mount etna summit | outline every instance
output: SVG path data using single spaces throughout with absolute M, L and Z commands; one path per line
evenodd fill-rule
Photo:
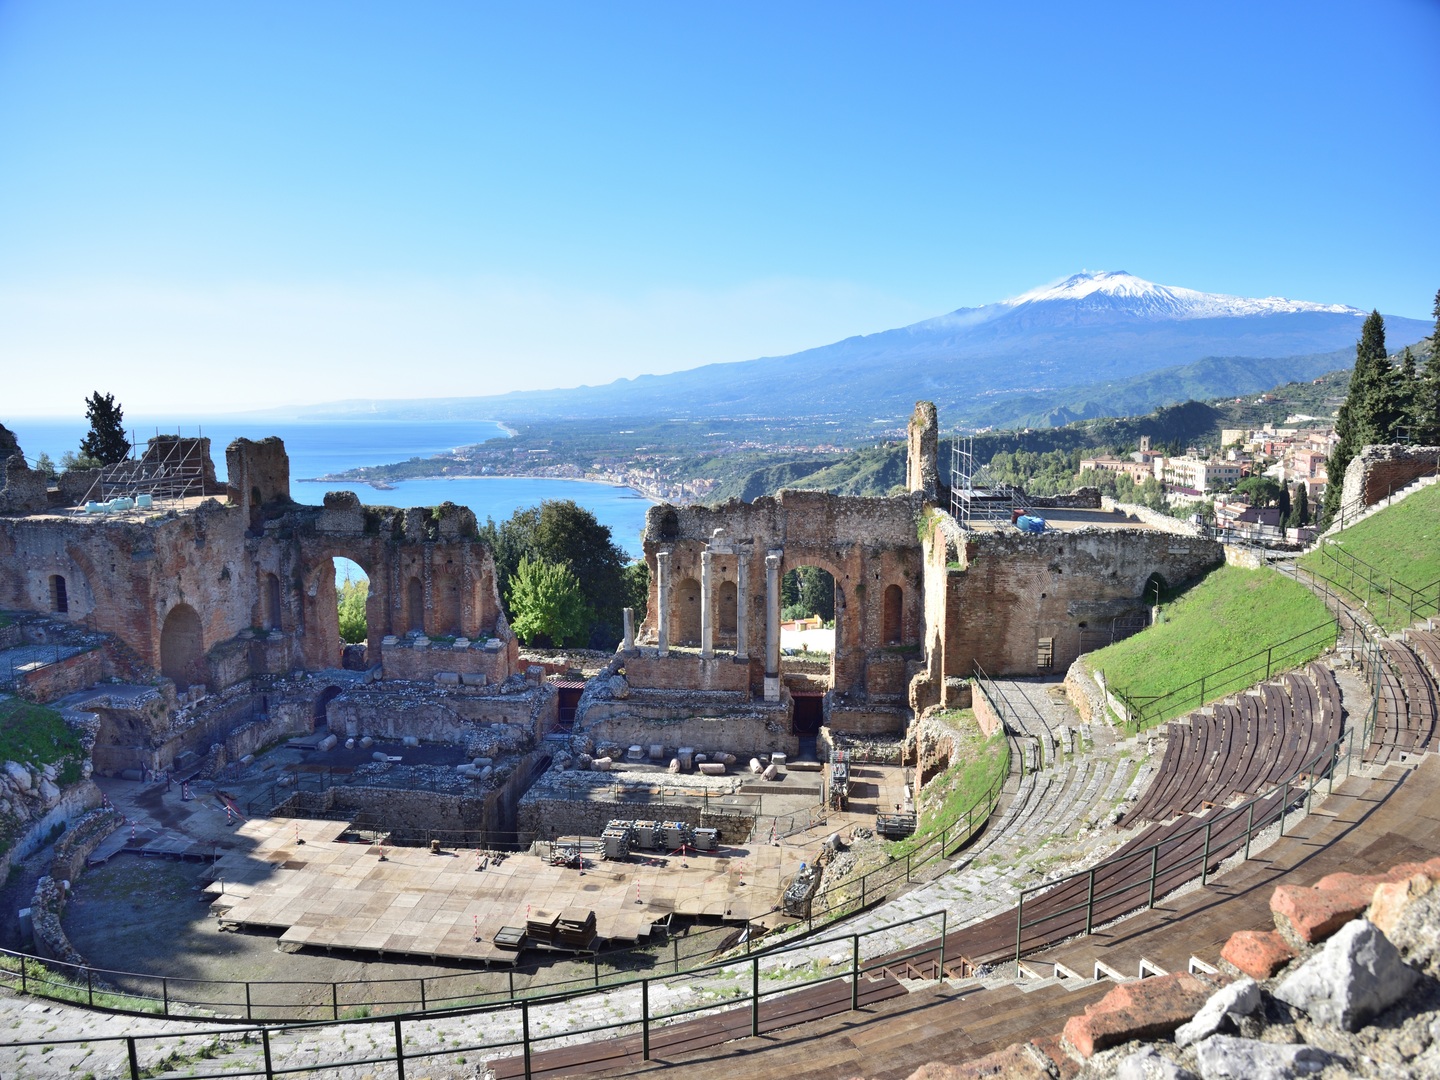
M 1105 413 L 1140 411 L 1187 398 L 1249 393 L 1289 380 L 1310 378 L 1350 363 L 1365 313 L 1357 307 L 1273 298 L 1251 299 L 1156 284 L 1122 271 L 1085 272 L 997 303 L 957 310 L 909 326 L 851 338 L 786 356 L 713 364 L 665 375 L 623 379 L 604 385 L 443 402 L 445 413 L 519 421 L 553 417 L 825 415 L 852 425 L 905 416 L 916 399 L 933 399 L 944 413 L 968 424 L 1052 423 Z M 1433 329 L 1427 322 L 1387 315 L 1391 347 L 1418 342 Z M 441 402 L 390 402 L 388 408 L 418 415 Z M 363 404 L 346 402 L 325 411 Z

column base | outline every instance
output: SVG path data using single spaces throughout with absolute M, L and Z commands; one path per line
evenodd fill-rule
M 779 676 L 770 676 L 766 675 L 764 679 L 764 700 L 768 702 L 778 702 L 780 698 L 781 681 Z

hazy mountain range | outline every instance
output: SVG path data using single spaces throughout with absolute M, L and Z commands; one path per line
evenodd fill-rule
M 858 435 L 873 421 L 906 417 L 918 398 L 936 401 L 945 425 L 1054 424 L 1088 416 L 1133 414 L 1178 401 L 1249 393 L 1350 365 L 1366 312 L 1354 307 L 1277 298 L 1241 298 L 1155 284 L 1122 271 L 1085 272 L 997 303 L 956 311 L 897 329 L 847 339 L 786 356 L 702 366 L 690 370 L 562 390 L 516 392 L 492 397 L 380 402 L 341 402 L 306 410 L 310 416 L 367 412 L 398 418 L 445 416 L 521 422 L 561 416 L 573 419 L 634 416 L 828 416 Z M 1417 342 L 1434 330 L 1428 322 L 1386 315 L 1387 341 L 1392 350 Z

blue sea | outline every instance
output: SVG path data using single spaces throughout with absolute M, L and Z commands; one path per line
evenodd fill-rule
M 592 512 L 601 523 L 610 527 L 614 541 L 634 558 L 641 555 L 640 539 L 650 501 L 632 489 L 597 483 L 540 478 L 492 477 L 401 481 L 388 491 L 362 484 L 316 482 L 308 478 L 362 466 L 388 464 L 507 436 L 499 424 L 471 421 L 403 422 L 381 421 L 284 422 L 246 421 L 232 416 L 178 425 L 153 418 L 126 421 L 138 446 L 159 432 L 209 437 L 218 477 L 225 477 L 224 447 L 235 438 L 281 437 L 291 458 L 291 497 L 302 503 L 319 504 L 327 490 L 354 490 L 365 505 L 432 506 L 447 501 L 472 508 L 482 525 L 488 516 L 500 523 L 516 510 L 550 499 L 571 499 Z M 83 418 L 73 421 L 0 417 L 1 421 L 14 432 L 27 458 L 33 462 L 43 451 L 58 463 L 64 452 L 76 450 L 88 427 Z

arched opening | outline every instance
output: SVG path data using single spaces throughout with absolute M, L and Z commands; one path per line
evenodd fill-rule
M 792 701 L 791 732 L 801 738 L 801 753 L 814 753 L 813 739 L 823 722 L 825 695 L 834 685 L 839 599 L 834 577 L 824 568 L 806 564 L 787 569 L 781 578 L 781 674 Z
M 274 573 L 266 573 L 264 581 L 264 627 L 268 630 L 276 630 L 281 629 L 281 592 L 279 578 Z
M 903 639 L 903 591 L 898 584 L 890 584 L 885 588 L 883 596 L 883 609 L 882 640 L 887 644 L 900 644 Z
M 1168 585 L 1163 577 L 1158 572 L 1154 572 L 1148 577 L 1142 590 L 1141 599 L 1146 606 L 1154 607 L 1159 605 L 1164 595 L 1168 589 Z
M 175 606 L 167 615 L 162 627 L 160 647 L 162 675 L 173 680 L 182 692 L 191 685 L 206 684 L 207 674 L 204 662 L 204 648 L 201 622 L 197 612 L 190 605 L 181 603 Z
M 424 592 L 422 583 L 418 576 L 412 576 L 409 580 L 407 587 L 406 616 L 407 631 L 418 633 L 424 633 Z
M 717 590 L 716 603 L 717 629 L 721 635 L 733 640 L 737 633 L 737 602 L 738 592 L 736 583 L 728 580 L 721 582 Z
M 312 730 L 316 732 L 329 729 L 327 710 L 329 703 L 341 694 L 341 689 L 337 686 L 332 685 L 326 687 L 316 700 L 312 715 Z
M 674 635 L 676 644 L 697 644 L 700 638 L 701 618 L 700 585 L 695 578 L 684 578 L 677 582 L 674 591 L 672 621 L 675 628 Z
M 67 583 L 65 577 L 57 574 L 51 576 L 49 580 L 50 592 L 50 607 L 52 612 L 59 613 L 68 613 L 69 605 Z
M 782 578 L 781 587 L 782 619 L 786 621 L 813 620 L 818 617 L 822 624 L 833 622 L 835 617 L 835 584 L 833 576 L 827 570 L 811 565 L 803 565 L 786 571 Z
M 369 595 L 369 581 L 362 568 L 350 559 L 335 556 L 332 561 L 335 569 L 338 628 L 341 644 L 364 644 L 368 636 L 367 613 L 366 609 Z

